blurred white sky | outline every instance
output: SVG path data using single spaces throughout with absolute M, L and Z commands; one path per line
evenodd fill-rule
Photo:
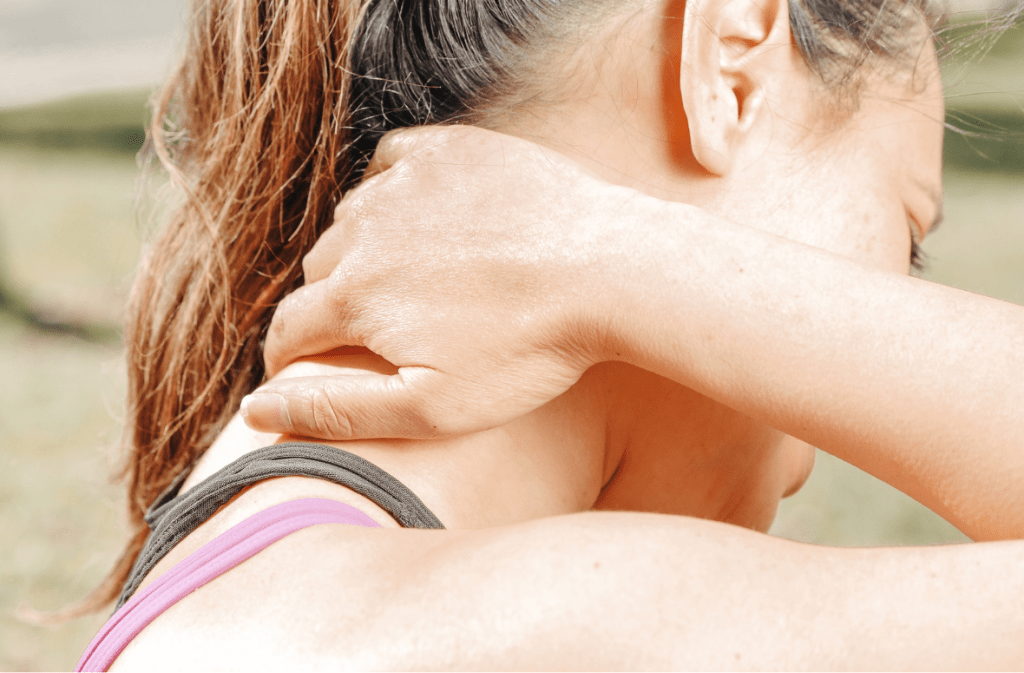
M 0 108 L 17 106 L 70 95 L 105 90 L 154 86 L 167 75 L 176 42 L 185 19 L 186 0 L 0 0 Z
M 188 0 L 0 0 L 0 108 L 19 106 L 71 95 L 107 90 L 156 86 L 167 74 L 185 16 Z M 957 11 L 1002 4 L 1004 0 L 948 0 L 950 7 Z

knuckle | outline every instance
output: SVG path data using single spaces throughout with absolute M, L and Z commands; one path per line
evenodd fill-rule
M 310 407 L 309 412 L 310 429 L 314 431 L 318 436 L 342 439 L 348 439 L 352 437 L 352 427 L 350 421 L 346 415 L 338 412 L 333 403 L 330 393 L 322 387 L 316 387 L 311 393 L 309 400 Z
M 349 292 L 349 288 L 353 280 L 351 276 L 340 263 L 325 280 L 328 297 L 334 303 L 344 306 L 347 302 Z
M 364 180 L 346 193 L 334 210 L 334 222 L 336 226 L 350 227 L 358 223 L 358 216 L 365 209 L 365 205 L 369 193 L 379 186 L 384 179 L 384 174 L 378 174 Z
M 343 219 L 348 208 L 350 196 L 354 190 L 349 190 L 336 205 L 333 210 L 333 219 L 335 223 Z
M 378 144 L 378 151 L 381 149 L 391 149 L 399 139 L 411 134 L 411 129 L 405 128 L 397 128 L 389 131 L 382 137 Z
M 447 144 L 464 138 L 468 133 L 472 132 L 475 127 L 457 124 L 449 124 L 433 127 L 428 127 L 425 131 L 428 140 L 433 143 L 440 144 Z
M 359 198 L 360 188 L 365 182 L 346 191 L 333 210 L 334 223 L 339 224 L 348 220 L 348 214 L 351 209 L 353 202 Z
M 275 309 L 271 319 L 267 334 L 268 338 L 277 339 L 283 339 L 287 335 L 288 319 L 287 315 L 290 309 L 290 304 L 289 302 L 290 294 L 280 301 Z
M 417 127 L 399 126 L 388 131 L 383 135 L 378 147 L 390 152 L 394 151 L 396 146 L 400 146 L 404 141 L 407 142 L 408 138 L 415 137 L 415 131 Z
M 345 209 L 348 208 L 348 203 L 352 196 L 355 190 L 349 190 L 343 194 L 334 207 L 334 219 L 337 220 L 345 216 Z
M 350 227 L 358 222 L 358 216 L 362 209 L 362 205 L 365 200 L 365 191 L 362 184 L 350 191 L 335 210 L 335 226 Z
M 301 264 L 303 275 L 303 279 L 305 283 L 309 283 L 314 277 L 315 272 L 319 269 L 318 261 L 316 257 L 316 251 L 315 249 L 303 257 Z
M 362 239 L 361 232 L 378 228 L 382 223 L 386 224 L 388 220 L 388 208 L 394 208 L 384 182 L 376 181 L 372 188 L 360 189 L 359 193 L 353 196 L 347 207 L 347 211 L 343 221 L 338 221 L 335 225 L 340 225 L 348 247 L 356 246 Z
M 305 285 L 327 278 L 332 273 L 343 257 L 343 252 L 341 248 L 341 243 L 338 236 L 327 236 L 331 233 L 330 229 L 312 250 L 303 257 L 302 264 Z

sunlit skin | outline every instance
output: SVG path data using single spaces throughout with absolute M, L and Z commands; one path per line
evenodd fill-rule
M 892 271 L 907 273 L 911 236 L 921 240 L 941 207 L 942 96 L 934 50 L 924 45 L 913 74 L 888 72 L 865 85 L 858 111 L 848 114 L 816 81 L 789 40 L 785 13 L 746 14 L 746 23 L 733 20 L 734 30 L 756 46 L 749 56 L 735 40 L 726 46 L 734 60 L 743 60 L 742 76 L 758 84 L 738 123 L 745 126 L 727 175 L 712 175 L 694 158 L 679 92 L 683 2 L 671 2 L 662 7 L 647 5 L 612 22 L 600 53 L 587 48 L 571 57 L 582 66 L 564 68 L 576 78 L 571 100 L 520 111 L 494 129 L 549 146 L 607 180 L 667 200 L 679 201 Z M 479 436 L 476 441 L 504 440 L 516 466 L 530 453 L 514 433 L 530 434 L 550 448 L 550 436 L 570 436 L 577 447 L 546 459 L 559 463 L 591 461 L 587 470 L 573 464 L 577 477 L 544 480 L 544 488 L 577 488 L 566 504 L 693 515 L 768 530 L 779 498 L 796 490 L 809 474 L 814 452 L 806 446 L 663 378 L 627 365 L 607 363 L 594 368 L 556 407 L 520 421 L 509 442 L 510 428 Z M 407 448 L 383 458 L 379 444 L 345 447 L 400 473 L 432 508 L 446 509 L 415 486 L 421 479 L 435 485 L 439 448 L 423 454 L 423 463 L 403 470 Z M 467 503 L 476 518 L 491 510 L 508 512 L 510 506 L 495 506 L 490 470 L 480 470 L 478 450 L 467 451 L 476 458 L 445 487 L 445 497 L 466 500 L 467 485 L 480 482 L 483 502 Z M 557 505 L 545 510 L 522 504 L 530 516 L 559 513 Z M 280 376 L 305 376 L 314 373 L 305 365 L 282 372 Z M 319 272 L 307 263 L 308 276 Z M 559 473 L 548 465 L 546 475 Z
M 665 199 L 697 205 L 723 217 L 837 253 L 884 270 L 906 273 L 911 240 L 920 241 L 942 214 L 941 156 L 944 106 L 934 49 L 923 42 L 916 67 L 907 73 L 884 71 L 866 86 L 856 113 L 844 110 L 807 71 L 801 57 L 777 22 L 772 34 L 770 11 L 725 18 L 737 36 L 723 47 L 724 57 L 741 64 L 738 76 L 757 83 L 737 124 L 745 127 L 726 175 L 712 175 L 689 153 L 690 135 L 679 95 L 680 61 L 663 55 L 679 53 L 684 2 L 668 2 L 661 13 L 640 12 L 609 32 L 615 38 L 597 55 L 588 51 L 575 58 L 595 68 L 584 76 L 583 99 L 516 116 L 515 123 L 497 129 L 543 143 L 581 163 L 606 180 Z M 610 373 L 622 407 L 633 409 L 631 422 L 624 423 L 635 433 L 614 480 L 606 489 L 597 506 L 706 515 L 699 505 L 678 509 L 683 498 L 720 498 L 722 479 L 767 479 L 751 465 L 755 457 L 779 455 L 791 475 L 806 476 L 812 458 L 807 448 L 672 383 L 633 369 L 620 369 Z M 756 496 L 766 488 L 751 485 L 751 490 L 711 517 L 765 529 L 774 515 L 770 495 Z M 686 450 L 670 450 L 685 441 Z M 579 77 L 580 68 L 567 68 Z
M 595 38 L 604 47 L 571 55 L 573 83 L 544 82 L 555 90 L 571 89 L 573 97 L 495 119 L 494 129 L 541 143 L 576 161 L 601 178 L 663 199 L 691 203 L 714 213 L 890 271 L 907 273 L 912 238 L 921 241 L 941 209 L 941 156 L 943 103 L 934 50 L 924 42 L 917 63 L 901 74 L 889 70 L 865 83 L 857 111 L 846 111 L 808 71 L 799 53 L 789 43 L 784 10 L 725 17 L 737 35 L 726 44 L 727 57 L 743 64 L 734 78 L 747 80 L 730 168 L 722 175 L 711 174 L 693 155 L 680 92 L 681 2 L 626 13 Z M 594 367 L 566 398 L 574 413 L 588 407 L 608 427 L 594 434 L 588 452 L 604 467 L 589 472 L 604 479 L 596 507 L 687 514 L 767 530 L 780 497 L 796 490 L 809 473 L 814 455 L 809 447 L 670 381 L 627 365 L 607 363 Z M 330 269 L 330 233 L 306 263 L 308 278 L 323 277 Z M 568 433 L 587 437 L 586 426 L 577 422 Z M 460 485 L 472 480 L 472 475 L 461 475 Z
M 573 99 L 526 111 L 494 129 L 544 144 L 578 162 L 602 178 L 661 198 L 698 205 L 714 213 L 899 273 L 907 273 L 912 235 L 921 240 L 941 207 L 942 98 L 933 49 L 924 46 L 913 76 L 888 72 L 865 85 L 857 112 L 845 112 L 812 76 L 787 36 L 784 11 L 750 15 L 734 29 L 758 47 L 743 63 L 742 75 L 757 83 L 757 102 L 746 101 L 743 133 L 727 174 L 712 175 L 694 158 L 678 85 L 682 3 L 668 2 L 663 8 L 649 4 L 612 22 L 607 33 L 614 38 L 598 54 L 587 48 L 569 57 L 591 69 L 565 68 L 587 85 L 575 83 Z M 450 528 L 498 525 L 594 507 L 685 514 L 767 530 L 781 496 L 795 492 L 811 472 L 813 449 L 666 379 L 622 363 L 597 365 L 563 397 L 508 426 L 466 438 L 425 443 L 376 441 L 338 444 L 389 470 L 409 485 Z M 256 436 L 237 420 L 198 464 L 186 488 L 246 451 L 279 441 L 276 435 Z M 363 354 L 299 363 L 280 372 L 279 378 L 326 373 L 329 366 L 388 371 L 388 364 Z M 346 493 L 346 499 L 373 510 L 387 524 L 389 517 L 360 496 Z M 306 264 L 310 276 L 325 253 L 323 245 Z M 735 42 L 728 45 L 737 61 L 747 55 Z
M 791 43 L 786 3 L 761 5 L 743 0 L 705 3 L 715 30 L 687 33 L 681 20 L 683 3 L 670 0 L 630 7 L 578 50 L 562 55 L 576 67 L 556 69 L 547 85 L 562 87 L 558 73 L 572 73 L 572 97 L 540 104 L 485 123 L 493 130 L 536 142 L 579 164 L 601 179 L 660 199 L 697 205 L 713 214 L 830 251 L 888 272 L 907 273 L 912 239 L 921 241 L 941 213 L 941 155 L 943 104 L 934 49 L 924 42 L 916 63 L 901 74 L 888 69 L 866 79 L 856 110 L 845 110 L 821 87 Z M 687 515 L 767 531 L 780 499 L 796 491 L 811 472 L 813 448 L 674 382 L 625 363 L 607 361 L 592 368 L 564 394 L 526 416 L 493 430 L 451 439 L 354 441 L 334 444 L 373 461 L 409 486 L 450 529 L 477 529 L 596 509 L 627 510 Z M 336 544 L 325 542 L 324 533 L 307 531 L 293 536 L 172 608 L 143 632 L 114 666 L 149 665 L 166 642 L 197 630 L 196 614 L 245 617 L 247 586 L 260 583 L 274 563 L 312 570 Z M 242 493 L 217 516 L 183 541 L 151 573 L 147 583 L 234 523 L 277 502 L 308 496 L 333 498 L 359 507 L 387 528 L 399 527 L 383 510 L 346 488 L 313 479 L 290 478 L 267 481 Z M 711 55 L 738 97 L 736 109 L 719 108 L 721 129 L 694 128 L 687 120 L 702 73 L 680 72 L 684 46 Z M 397 537 L 368 542 L 364 531 L 321 526 L 349 549 L 337 558 L 338 571 L 363 577 L 369 587 L 387 576 L 409 545 Z M 291 438 L 249 430 L 237 416 L 191 472 L 186 489 L 246 452 Z M 394 371 L 386 361 L 356 349 L 291 364 L 276 378 Z M 328 234 L 306 262 L 307 279 L 327 276 L 339 243 Z M 363 595 L 346 595 L 348 617 L 315 612 L 326 622 L 355 626 Z M 371 570 L 350 551 L 361 550 L 377 564 Z M 355 660 L 366 666 L 388 660 L 371 657 Z
M 733 152 L 725 174 L 712 174 L 694 155 L 680 88 L 680 60 L 663 56 L 679 53 L 684 2 L 667 2 L 660 12 L 642 11 L 608 32 L 614 37 L 599 53 L 585 52 L 574 59 L 595 69 L 582 78 L 588 85 L 568 102 L 517 115 L 499 130 L 542 142 L 588 167 L 609 182 L 624 185 L 663 199 L 694 204 L 723 217 L 837 253 L 879 268 L 905 274 L 911 235 L 921 241 L 941 214 L 944 104 L 937 61 L 930 40 L 921 40 L 915 61 L 895 70 L 891 64 L 874 63 L 852 111 L 850 97 L 828 91 L 808 70 L 784 29 L 765 34 L 773 3 L 764 13 L 723 18 L 737 35 L 721 47 L 723 61 L 734 61 L 736 87 L 757 88 L 739 96 L 740 110 Z M 683 73 L 699 80 L 701 73 Z

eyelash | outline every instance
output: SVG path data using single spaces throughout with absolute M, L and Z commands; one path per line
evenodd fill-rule
M 917 276 L 921 275 L 928 267 L 929 260 L 928 256 L 919 243 L 919 234 L 920 230 L 912 216 L 907 212 L 907 222 L 910 232 L 910 273 Z
M 917 241 L 912 239 L 911 241 L 910 262 L 910 266 L 913 272 L 918 273 L 925 271 L 928 265 L 929 257 Z

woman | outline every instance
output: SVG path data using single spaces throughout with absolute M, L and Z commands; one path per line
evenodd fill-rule
M 258 341 L 273 304 L 296 280 L 298 260 L 319 233 L 333 189 L 352 180 L 382 132 L 399 123 L 461 119 L 545 141 L 588 165 L 580 169 L 552 153 L 479 131 L 461 138 L 480 159 L 497 148 L 548 162 L 524 183 L 540 191 L 553 174 L 593 197 L 621 223 L 630 207 L 661 214 L 679 230 L 702 231 L 708 245 L 684 260 L 659 258 L 657 245 L 642 246 L 652 267 L 707 268 L 734 290 L 730 277 L 763 271 L 749 255 L 723 260 L 716 238 L 740 229 L 712 229 L 692 207 L 681 223 L 670 206 L 629 188 L 600 186 L 589 172 L 742 218 L 885 269 L 906 269 L 912 242 L 903 209 L 926 223 L 934 215 L 912 184 L 933 184 L 939 173 L 941 99 L 921 17 L 912 8 L 871 10 L 886 29 L 859 38 L 892 54 L 878 75 L 850 79 L 845 59 L 869 69 L 838 35 L 798 39 L 831 85 L 860 100 L 860 109 L 839 107 L 794 47 L 792 32 L 816 21 L 781 4 L 692 0 L 687 6 L 654 3 L 616 5 L 373 3 L 364 9 L 293 2 L 248 15 L 245 5 L 203 8 L 178 93 L 185 116 L 175 157 L 187 200 L 150 253 L 135 293 L 132 494 L 138 517 L 186 467 L 182 498 L 202 488 L 208 477 L 282 438 L 251 432 L 237 418 L 220 431 L 242 396 L 261 380 Z M 1024 588 L 1010 571 L 1024 556 L 1019 543 L 929 550 L 832 550 L 803 547 L 697 517 L 765 529 L 781 496 L 798 488 L 811 466 L 809 448 L 680 384 L 718 379 L 730 383 L 729 368 L 713 349 L 674 381 L 608 358 L 590 368 L 595 330 L 582 307 L 611 291 L 597 284 L 558 293 L 559 304 L 521 303 L 482 321 L 492 337 L 552 314 L 581 318 L 516 386 L 528 392 L 507 415 L 534 410 L 493 430 L 436 441 L 371 440 L 342 445 L 403 481 L 450 531 L 399 530 L 396 514 L 342 485 L 301 476 L 261 481 L 237 494 L 154 564 L 131 592 L 142 594 L 171 568 L 248 517 L 299 498 L 320 498 L 353 506 L 385 530 L 331 524 L 305 528 L 266 548 L 159 614 L 117 657 L 114 668 L 339 665 L 366 667 L 539 667 L 997 665 L 1021 661 L 1017 600 Z M 553 279 L 535 275 L 460 274 L 474 251 L 487 252 L 490 233 L 482 230 L 439 260 L 469 306 L 499 289 L 520 300 L 548 287 Z M 371 388 L 395 367 L 370 352 L 336 352 L 284 368 L 277 379 L 354 373 Z M 306 264 L 308 279 L 324 277 L 332 264 L 331 247 L 344 242 L 348 264 L 372 270 L 377 260 L 364 242 L 327 237 Z M 565 229 L 559 245 L 610 278 L 601 250 L 611 229 Z M 578 201 L 534 212 L 526 201 L 499 203 L 514 223 L 570 221 Z M 417 356 L 429 353 L 416 332 L 391 334 L 386 349 L 360 342 L 384 356 L 397 342 Z M 769 303 L 770 297 L 717 296 L 695 313 Z M 402 165 L 347 205 L 374 214 L 373 188 L 402 183 Z M 344 97 L 333 58 L 310 59 L 332 49 L 359 76 Z M 840 279 L 860 267 L 820 252 L 818 272 Z M 487 426 L 497 404 L 466 380 Z M 630 238 L 658 241 L 669 229 L 652 219 L 652 230 L 630 229 Z M 409 285 L 400 277 L 376 278 L 378 298 Z M 513 257 L 543 260 L 548 244 L 513 249 Z M 687 515 L 580 513 L 591 508 L 643 510 Z M 620 340 L 629 361 L 647 365 L 634 340 Z M 737 399 L 763 396 L 756 383 L 735 386 Z M 648 328 L 657 322 L 625 305 L 619 311 Z M 475 333 L 481 327 L 454 317 L 445 329 Z M 146 534 L 143 529 L 116 580 L 123 580 Z M 780 418 L 808 412 L 782 396 Z M 269 410 L 257 397 L 247 410 L 254 424 Z M 845 200 L 827 186 L 831 178 L 856 193 Z M 395 77 L 378 58 L 390 58 L 410 77 Z M 620 339 L 600 339 L 604 356 L 616 352 Z M 430 425 L 403 428 L 400 435 L 432 434 Z M 459 64 L 447 82 L 429 70 Z M 869 598 L 880 580 L 890 585 L 881 601 Z M 894 111 L 917 110 L 892 130 Z M 421 300 L 447 288 L 420 284 Z M 904 43 L 908 25 L 921 28 L 918 41 Z M 812 175 L 815 190 L 792 189 Z M 368 420 L 387 408 L 362 410 Z

